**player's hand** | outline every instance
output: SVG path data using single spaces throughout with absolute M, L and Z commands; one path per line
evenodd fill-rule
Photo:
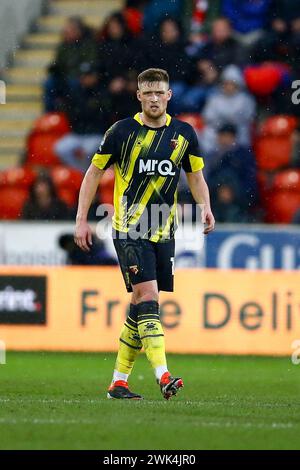
M 206 224 L 206 226 L 204 229 L 203 233 L 206 234 L 214 230 L 215 222 L 215 220 L 210 208 L 204 207 L 202 211 L 202 220 L 203 224 Z
M 90 251 L 90 247 L 92 244 L 92 233 L 91 229 L 86 221 L 76 222 L 76 224 L 74 236 L 74 240 L 78 247 L 82 249 L 83 251 L 88 252 Z

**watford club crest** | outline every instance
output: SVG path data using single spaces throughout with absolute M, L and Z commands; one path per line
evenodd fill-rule
M 139 271 L 138 266 L 136 265 L 131 265 L 133 266 L 129 266 L 129 268 L 130 272 L 134 274 L 135 276 Z
M 170 144 L 172 149 L 174 150 L 178 147 L 179 141 L 178 143 L 178 139 L 171 139 Z

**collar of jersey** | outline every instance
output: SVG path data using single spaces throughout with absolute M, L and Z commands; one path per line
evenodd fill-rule
M 140 117 L 140 113 L 139 112 L 134 115 L 134 118 L 140 125 L 151 128 L 151 129 L 160 129 L 158 128 L 152 128 L 151 127 L 144 124 Z M 169 126 L 171 121 L 171 117 L 170 115 L 166 113 L 166 122 L 165 126 L 160 126 L 162 127 Z

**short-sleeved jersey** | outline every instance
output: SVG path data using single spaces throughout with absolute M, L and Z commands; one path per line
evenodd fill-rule
M 113 228 L 118 232 L 123 232 L 127 233 L 133 230 L 140 233 L 142 237 L 155 242 L 161 242 L 167 239 L 173 238 L 177 223 L 177 213 L 176 208 L 178 183 L 181 167 L 187 172 L 196 172 L 202 169 L 204 164 L 199 151 L 198 140 L 194 130 L 189 124 L 173 118 L 167 114 L 166 126 L 158 128 L 150 128 L 141 121 L 139 112 L 133 118 L 129 118 L 116 122 L 106 133 L 97 153 L 93 157 L 92 162 L 97 168 L 105 170 L 114 163 L 115 176 Z M 158 217 L 157 212 L 158 207 L 163 208 Z M 170 211 L 165 211 L 167 206 Z

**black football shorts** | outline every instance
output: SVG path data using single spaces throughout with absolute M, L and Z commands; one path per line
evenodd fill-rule
M 157 280 L 159 291 L 173 291 L 174 265 L 175 241 L 174 239 L 159 243 L 152 242 L 148 240 L 144 239 L 133 240 L 129 238 L 125 239 L 114 238 L 113 242 L 115 247 L 127 291 L 132 293 L 132 286 L 144 282 L 152 280 Z

